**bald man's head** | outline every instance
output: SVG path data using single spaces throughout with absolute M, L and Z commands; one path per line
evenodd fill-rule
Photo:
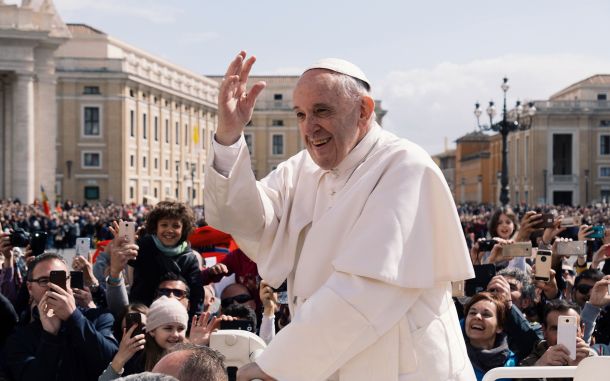
M 228 381 L 228 377 L 224 365 L 224 356 L 217 351 L 205 346 L 188 343 L 182 343 L 172 347 L 171 352 L 159 360 L 152 371 L 173 376 L 177 378 L 181 381 L 198 381 L 202 380 L 217 381 Z

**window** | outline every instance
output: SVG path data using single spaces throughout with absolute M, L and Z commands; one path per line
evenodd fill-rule
M 597 100 L 600 101 L 606 101 L 607 99 L 607 94 L 605 93 L 598 93 L 597 96 Z
M 272 126 L 284 126 L 284 122 L 283 120 L 273 119 L 272 122 Z
M 610 190 L 601 190 L 600 195 L 603 202 L 606 203 L 609 201 L 610 201 Z
M 572 175 L 572 134 L 553 134 L 553 175 Z
M 599 177 L 610 177 L 610 167 L 600 167 Z
M 178 145 L 179 143 L 179 124 L 180 123 L 176 122 L 175 127 L 175 144 Z
M 98 86 L 85 86 L 84 89 L 83 94 L 88 95 L 97 95 L 101 94 Z
M 85 186 L 84 189 L 84 198 L 87 200 L 98 200 L 100 197 L 100 193 L 99 186 Z
M 169 161 L 167 158 L 165 161 L 165 170 L 169 170 Z M 168 193 L 170 192 L 165 192 Z
M 143 139 L 147 139 L 147 114 L 143 114 Z
M 275 155 L 283 155 L 284 153 L 283 139 L 283 135 L 274 134 L 273 136 L 272 134 L 272 154 Z
M 158 159 L 156 158 L 154 158 L 154 169 L 158 169 Z
M 244 134 L 244 136 L 250 155 L 252 155 L 253 151 L 253 138 L 252 134 Z
M 142 158 L 142 164 L 143 168 L 146 168 L 147 166 L 147 158 L 148 157 L 144 156 Z
M 157 198 L 158 196 L 158 191 L 156 187 L 154 188 L 153 197 Z
M 129 189 L 129 196 L 132 200 L 134 197 L 134 189 L 135 188 L 131 187 Z
M 165 119 L 165 142 L 168 143 L 169 143 L 169 120 L 167 119 Z
M 84 136 L 100 136 L 100 107 L 84 107 Z
M 82 161 L 82 167 L 85 168 L 101 168 L 101 153 L 99 152 L 83 152 Z
M 135 157 L 134 155 L 130 155 L 130 167 L 134 168 L 133 167 L 135 166 Z
M 157 141 L 158 141 L 158 118 L 156 115 L 154 118 L 154 140 Z
M 277 94 L 274 94 L 274 99 L 275 101 L 279 101 L 283 100 L 283 94 L 279 93 L 275 93 Z
M 188 132 L 188 126 L 189 125 L 185 124 L 185 146 L 188 146 L 189 143 L 188 138 L 189 140 L 188 135 L 189 135 Z
M 129 89 L 129 93 L 130 97 L 134 97 L 135 95 L 134 96 L 134 91 L 131 89 Z
M 610 127 L 610 120 L 600 120 L 599 125 L 599 127 Z
M 135 114 L 134 110 L 130 110 L 130 136 L 133 137 L 135 136 Z
M 600 155 L 610 155 L 610 135 L 600 135 Z

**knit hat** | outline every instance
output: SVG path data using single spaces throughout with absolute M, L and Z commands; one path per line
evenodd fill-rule
M 148 311 L 146 325 L 146 331 L 150 332 L 163 325 L 173 323 L 179 323 L 186 327 L 188 323 L 188 314 L 186 308 L 177 300 L 173 298 L 169 298 L 165 296 L 161 296 L 152 303 Z
M 324 69 L 332 71 L 352 77 L 357 79 L 363 82 L 367 85 L 367 89 L 370 90 L 371 86 L 370 82 L 362 70 L 351 62 L 342 59 L 336 58 L 326 58 L 318 61 L 303 71 L 306 72 L 313 69 Z

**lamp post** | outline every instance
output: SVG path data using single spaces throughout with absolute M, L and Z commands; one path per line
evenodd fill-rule
M 503 103 L 502 120 L 495 123 L 493 120 L 497 113 L 494 102 L 490 101 L 486 112 L 489 117 L 489 125 L 481 125 L 480 118 L 483 112 L 478 101 L 475 105 L 475 109 L 474 113 L 477 119 L 477 125 L 481 131 L 487 131 L 491 130 L 499 132 L 502 137 L 502 159 L 501 182 L 500 201 L 503 206 L 509 204 L 508 187 L 508 160 L 507 156 L 508 152 L 507 139 L 509 132 L 519 130 L 525 130 L 531 128 L 532 120 L 536 110 L 533 102 L 529 102 L 525 107 L 517 100 L 515 108 L 516 120 L 508 121 L 508 113 L 506 103 L 506 95 L 509 88 L 508 79 L 505 77 L 501 86 L 503 93 Z

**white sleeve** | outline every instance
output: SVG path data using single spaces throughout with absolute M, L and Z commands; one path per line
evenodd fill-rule
M 275 335 L 275 315 L 270 316 L 270 317 L 263 314 L 260 327 L 259 336 L 264 340 L 267 345 L 271 342 Z
M 243 138 L 243 134 L 238 141 L 233 144 L 229 146 L 225 146 L 217 142 L 215 138 L 212 141 L 212 145 L 214 152 L 214 157 L 213 166 L 219 173 L 225 177 L 228 177 L 231 170 L 236 160 L 241 146 Z

